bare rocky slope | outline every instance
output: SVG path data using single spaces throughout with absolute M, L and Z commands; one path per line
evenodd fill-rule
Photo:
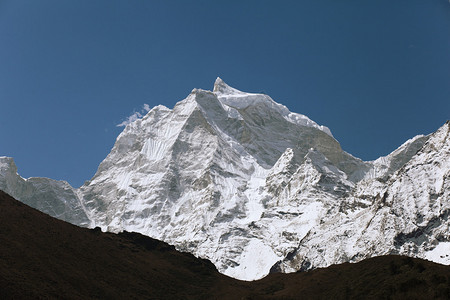
M 449 121 L 431 135 L 414 137 L 386 156 L 373 161 L 365 162 L 343 151 L 327 127 L 319 125 L 305 116 L 292 112 L 266 95 L 245 93 L 230 87 L 218 78 L 212 91 L 195 89 L 172 109 L 158 105 L 141 119 L 129 124 L 119 136 L 111 152 L 100 165 L 94 177 L 79 189 L 74 190 L 66 183 L 43 179 L 23 179 L 18 175 L 10 158 L 0 158 L 0 187 L 20 200 L 56 217 L 82 226 L 101 227 L 103 231 L 119 232 L 123 230 L 138 232 L 167 242 L 182 250 L 212 261 L 220 272 L 239 279 L 252 280 L 265 276 L 270 270 L 288 272 L 311 269 L 346 262 L 356 262 L 369 257 L 390 254 L 400 254 L 428 259 L 445 264 L 450 264 L 449 210 L 449 180 L 450 168 Z M 45 201 L 38 197 L 39 193 L 46 196 Z

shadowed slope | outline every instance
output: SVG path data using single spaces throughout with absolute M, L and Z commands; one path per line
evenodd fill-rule
M 251 282 L 243 282 L 221 275 L 209 261 L 198 259 L 192 255 L 176 251 L 173 246 L 136 233 L 114 234 L 80 228 L 48 216 L 17 201 L 0 191 L 0 299 L 34 299 L 38 298 L 81 299 L 264 299 L 401 299 L 409 298 L 420 299 L 450 299 L 450 268 L 427 261 L 397 256 L 378 257 L 353 264 L 348 263 L 302 273 L 288 274 L 271 274 L 262 280 Z
M 234 282 L 219 273 L 209 261 L 198 259 L 190 254 L 177 252 L 174 247 L 162 242 L 134 233 L 115 234 L 81 228 L 50 217 L 17 201 L 0 191 L 0 298 L 38 298 L 42 296 L 53 298 L 82 299 L 91 298 L 114 299 L 147 298 L 200 298 L 212 295 L 219 281 Z

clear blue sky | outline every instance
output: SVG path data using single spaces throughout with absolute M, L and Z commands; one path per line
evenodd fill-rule
M 387 154 L 414 135 L 432 133 L 450 117 L 450 4 L 448 0 L 365 0 L 230 1 L 128 1 L 0 0 L 0 155 L 13 156 L 23 177 L 40 176 L 66 180 L 76 187 L 92 177 L 98 165 L 109 152 L 122 128 L 116 126 L 147 103 L 151 107 L 161 104 L 171 107 L 178 101 L 186 97 L 194 87 L 211 90 L 217 75 L 236 89 L 252 92 L 264 92 L 293 111 L 304 114 L 320 124 L 328 126 L 346 151 L 367 161 Z

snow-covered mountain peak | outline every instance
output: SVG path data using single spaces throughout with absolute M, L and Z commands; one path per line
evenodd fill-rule
M 271 173 L 272 173 L 276 174 L 284 171 L 291 167 L 294 163 L 294 150 L 291 148 L 287 148 L 286 150 L 280 157 L 273 167 L 272 166 Z
M 214 84 L 213 92 L 219 95 L 225 96 L 226 95 L 248 95 L 248 93 L 243 92 L 236 89 L 232 87 L 227 84 L 219 77 L 218 76 Z
M 310 119 L 306 116 L 301 114 L 291 112 L 286 106 L 276 102 L 269 96 L 265 94 L 251 93 L 243 92 L 231 87 L 225 83 L 222 79 L 218 77 L 215 82 L 213 91 L 217 96 L 221 103 L 238 110 L 244 110 L 249 107 L 256 108 L 260 111 L 269 110 L 280 115 L 289 122 L 300 126 L 313 127 L 318 129 L 332 136 L 331 132 L 328 127 L 318 124 Z
M 449 121 L 432 135 L 414 137 L 388 155 L 375 161 L 365 162 L 345 152 L 328 129 L 274 101 L 268 95 L 242 92 L 229 86 L 218 77 L 212 91 L 195 89 L 171 109 L 161 105 L 154 107 L 142 118 L 127 125 L 118 137 L 112 150 L 100 165 L 94 177 L 77 190 L 64 182 L 38 178 L 23 179 L 17 173 L 12 158 L 0 157 L 0 188 L 24 202 L 49 214 L 81 226 L 99 226 L 104 230 L 116 232 L 123 230 L 139 232 L 175 245 L 179 249 L 211 260 L 221 272 L 234 277 L 249 280 L 261 278 L 271 270 L 292 271 L 302 270 L 389 253 L 399 253 L 439 260 L 443 250 L 450 249 L 449 221 L 450 209 L 449 198 L 450 168 Z
M 433 137 L 430 142 L 432 142 L 443 145 L 444 144 L 449 142 L 450 130 L 450 120 L 447 120 L 445 124 L 438 129 L 432 136 Z

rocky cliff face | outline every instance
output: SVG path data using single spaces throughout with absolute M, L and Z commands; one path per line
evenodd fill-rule
M 50 215 L 65 221 L 82 226 L 89 226 L 91 223 L 75 190 L 65 181 L 59 181 L 46 178 L 34 177 L 25 179 L 18 175 L 16 166 L 13 159 L 8 157 L 0 157 L 0 189 L 30 206 L 35 208 Z
M 364 162 L 343 151 L 328 128 L 319 125 L 305 116 L 291 112 L 266 95 L 245 93 L 230 87 L 218 78 L 213 91 L 195 90 L 172 109 L 156 106 L 143 118 L 129 124 L 119 136 L 111 152 L 100 165 L 94 177 L 76 192 L 59 181 L 57 187 L 66 194 L 62 201 L 54 186 L 56 206 L 69 202 L 74 204 L 64 211 L 67 219 L 75 224 L 97 226 L 109 231 L 136 231 L 174 244 L 177 248 L 211 260 L 221 272 L 237 278 L 250 280 L 260 278 L 272 270 L 291 271 L 307 269 L 389 253 L 399 253 L 450 263 L 442 253 L 450 249 L 448 232 L 449 180 L 449 122 L 432 135 L 414 137 L 387 156 L 370 162 Z M 0 179 L 0 186 L 25 181 L 9 168 L 2 169 L 2 174 L 15 173 Z M 14 194 L 20 201 L 27 198 Z M 44 211 L 53 213 L 48 206 Z
M 301 242 L 299 246 L 273 268 L 288 272 L 296 270 L 328 265 L 340 261 L 358 261 L 365 258 L 386 254 L 399 254 L 423 258 L 450 265 L 449 213 L 450 201 L 449 191 L 450 165 L 449 121 L 436 132 L 427 137 L 419 137 L 408 142 L 388 156 L 374 162 L 374 169 L 378 168 L 380 161 L 387 163 L 385 170 L 379 177 L 359 181 L 349 195 L 340 200 L 339 208 L 335 205 L 335 212 L 321 219 L 321 223 L 308 233 Z M 399 156 L 411 156 L 404 165 L 398 164 Z M 396 171 L 392 172 L 392 165 L 396 165 Z M 420 149 L 415 153 L 411 149 Z

